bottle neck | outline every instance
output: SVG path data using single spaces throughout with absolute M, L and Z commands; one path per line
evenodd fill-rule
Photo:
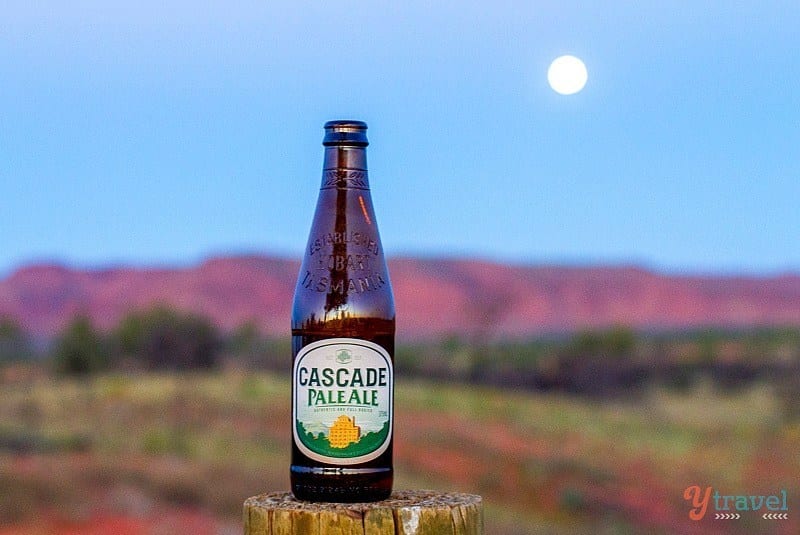
M 327 146 L 324 152 L 324 163 L 323 170 L 340 169 L 367 170 L 366 151 L 365 147 L 343 146 Z
M 354 189 L 369 189 L 366 155 L 365 147 L 345 146 L 326 146 L 324 153 L 323 174 L 321 188 Z

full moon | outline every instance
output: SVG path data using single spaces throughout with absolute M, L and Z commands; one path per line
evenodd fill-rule
M 574 56 L 569 55 L 565 55 L 557 58 L 552 62 L 547 72 L 547 76 L 549 84 L 554 91 L 563 95 L 569 95 L 574 94 L 582 90 L 586 83 L 588 78 L 588 73 L 585 65 L 582 60 Z

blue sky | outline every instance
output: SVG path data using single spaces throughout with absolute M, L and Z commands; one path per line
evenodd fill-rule
M 771 273 L 800 270 L 800 5 L 796 2 L 351 2 L 107 2 L 5 2 L 0 20 L 0 276 L 33 261 L 56 261 L 78 266 L 192 264 L 210 255 L 251 252 L 298 256 L 304 247 L 320 180 L 322 125 L 328 119 L 353 118 L 368 122 L 370 179 L 384 245 L 389 254 L 464 255 L 521 263 L 634 263 L 665 271 Z M 588 85 L 578 95 L 560 96 L 547 87 L 548 63 L 563 53 L 582 57 L 589 71 Z

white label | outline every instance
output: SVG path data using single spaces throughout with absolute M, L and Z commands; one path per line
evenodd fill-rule
M 385 349 L 375 343 L 351 338 L 333 338 L 312 343 L 302 348 L 294 362 L 293 375 L 293 434 L 295 443 L 303 454 L 316 461 L 337 465 L 353 465 L 373 460 L 386 451 L 391 440 L 393 420 L 393 368 L 391 358 Z

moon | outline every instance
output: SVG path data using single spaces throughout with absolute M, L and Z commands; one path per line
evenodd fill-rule
M 562 95 L 571 95 L 580 92 L 584 87 L 588 78 L 588 73 L 585 65 L 581 59 L 571 55 L 564 55 L 557 58 L 551 63 L 547 73 L 547 77 L 549 84 L 554 91 Z

